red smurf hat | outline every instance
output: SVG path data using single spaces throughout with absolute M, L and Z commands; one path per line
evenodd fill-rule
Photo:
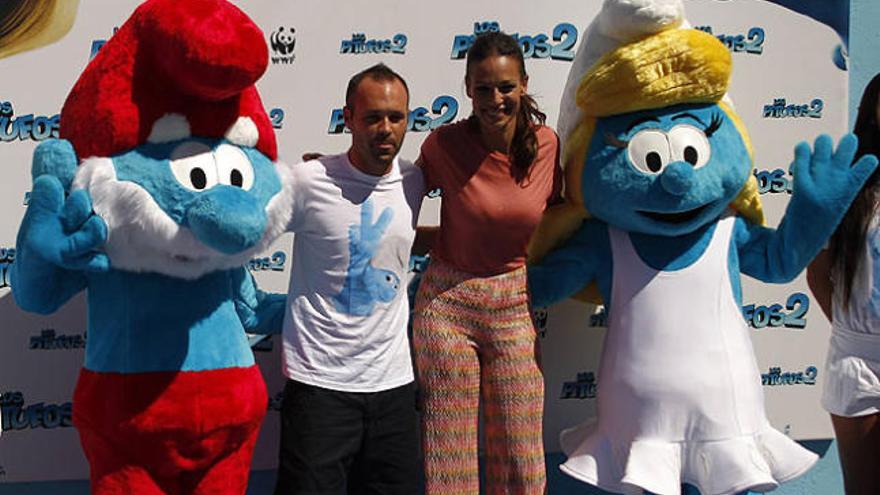
M 138 8 L 85 69 L 68 96 L 61 111 L 60 137 L 71 141 L 80 159 L 95 156 L 111 156 L 147 142 L 158 143 L 183 139 L 190 136 L 225 138 L 237 145 L 255 147 L 273 161 L 277 158 L 275 135 L 254 83 L 264 72 L 268 63 L 268 50 L 260 28 L 239 9 L 225 0 L 148 0 Z

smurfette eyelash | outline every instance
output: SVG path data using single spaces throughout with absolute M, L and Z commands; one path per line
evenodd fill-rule
M 616 136 L 610 133 L 611 132 L 606 132 L 604 136 L 607 144 L 619 148 L 627 148 L 629 142 L 620 139 Z
M 710 125 L 706 128 L 704 132 L 707 138 L 712 136 L 721 126 L 723 122 L 723 119 L 720 113 L 714 113 L 711 120 Z

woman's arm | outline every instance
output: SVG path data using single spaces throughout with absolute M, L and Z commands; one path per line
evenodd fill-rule
M 439 226 L 417 226 L 415 238 L 411 251 L 411 255 L 418 256 L 426 256 L 434 244 L 440 228 Z
M 832 322 L 832 304 L 833 284 L 831 280 L 831 268 L 832 262 L 829 250 L 824 249 L 817 255 L 809 265 L 807 269 L 807 281 L 810 289 L 828 320 Z

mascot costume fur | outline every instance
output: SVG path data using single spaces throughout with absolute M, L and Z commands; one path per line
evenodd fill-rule
M 783 283 L 796 277 L 822 247 L 878 161 L 869 156 L 852 165 L 857 140 L 851 135 L 843 138 L 835 151 L 828 135 L 817 138 L 813 149 L 805 142 L 795 148 L 793 193 L 778 229 L 765 228 L 752 167 L 752 151 L 746 129 L 725 98 L 731 71 L 729 50 L 710 34 L 682 27 L 681 1 L 607 0 L 586 39 L 576 88 L 573 101 L 563 100 L 561 135 L 568 137 L 566 154 L 567 204 L 547 214 L 532 243 L 529 283 L 534 305 L 543 306 L 570 296 L 589 283 L 595 283 L 607 307 L 608 325 L 598 376 L 597 421 L 562 432 L 561 444 L 568 457 L 562 468 L 567 474 L 612 492 L 678 494 L 684 481 L 695 486 L 705 495 L 768 490 L 809 470 L 817 457 L 769 425 L 765 415 L 761 380 L 746 325 L 741 314 L 741 272 L 765 282 Z
M 254 254 L 264 250 L 285 228 L 276 212 L 283 187 L 276 169 L 276 141 L 254 84 L 268 66 L 268 51 L 261 30 L 235 6 L 222 0 L 149 0 L 140 6 L 85 69 L 63 105 L 59 140 L 43 142 L 34 152 L 32 196 L 17 238 L 17 257 L 12 274 L 15 301 L 26 310 L 50 314 L 85 288 L 88 296 L 88 337 L 84 364 L 74 394 L 74 421 L 91 468 L 92 493 L 185 494 L 244 494 L 255 440 L 267 408 L 267 392 L 244 332 L 279 331 L 284 298 L 259 292 L 243 266 Z

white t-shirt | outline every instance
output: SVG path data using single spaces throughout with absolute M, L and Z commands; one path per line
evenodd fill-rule
M 833 292 L 833 327 L 856 333 L 875 334 L 880 335 L 880 224 L 880 219 L 875 216 L 870 223 L 866 233 L 865 245 L 854 280 L 848 307 L 844 307 L 843 296 L 842 276 L 835 274 L 835 288 Z
M 410 162 L 395 159 L 390 172 L 383 176 L 373 176 L 356 169 L 345 154 L 341 154 L 282 168 L 283 180 L 293 202 L 288 229 L 294 233 L 293 263 L 283 330 L 283 363 L 286 376 L 300 382 L 329 389 L 353 392 L 377 392 L 406 384 L 414 380 L 407 333 L 408 303 L 406 280 L 410 253 L 424 190 L 422 172 Z

